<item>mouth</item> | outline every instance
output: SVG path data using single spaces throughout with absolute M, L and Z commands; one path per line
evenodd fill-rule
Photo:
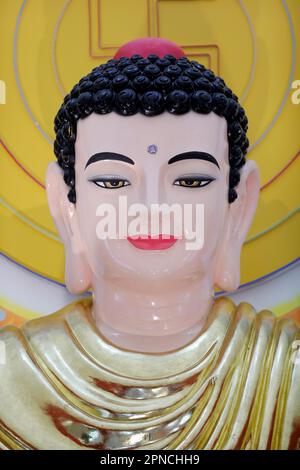
M 132 245 L 139 249 L 146 250 L 164 250 L 169 248 L 175 244 L 178 239 L 172 235 L 167 235 L 159 234 L 158 236 L 152 237 L 150 235 L 146 235 L 128 236 L 127 239 Z

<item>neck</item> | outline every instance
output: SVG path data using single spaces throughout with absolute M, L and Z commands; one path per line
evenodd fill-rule
M 170 285 L 158 286 L 146 284 L 125 286 L 114 279 L 110 280 L 102 280 L 95 283 L 96 287 L 93 298 L 93 316 L 98 329 L 104 337 L 116 346 L 134 351 L 156 353 L 170 351 L 184 346 L 197 337 L 202 329 L 213 301 L 213 291 L 210 284 L 189 279 L 184 281 L 174 282 Z

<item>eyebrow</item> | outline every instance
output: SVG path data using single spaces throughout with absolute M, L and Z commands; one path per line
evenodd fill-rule
M 178 161 L 180 161 L 190 159 L 198 159 L 208 161 L 214 164 L 220 169 L 219 165 L 217 161 L 211 154 L 204 152 L 195 151 L 191 151 L 189 152 L 181 153 L 174 156 L 168 161 L 168 164 L 172 164 Z
M 94 155 L 90 157 L 86 164 L 85 169 L 91 164 L 102 160 L 116 160 L 125 162 L 134 165 L 135 163 L 132 159 L 124 155 L 118 153 L 110 152 L 103 152 L 95 154 Z

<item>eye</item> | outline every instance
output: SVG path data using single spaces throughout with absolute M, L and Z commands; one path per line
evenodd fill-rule
M 176 185 L 184 187 L 195 188 L 203 187 L 209 185 L 213 180 L 214 182 L 214 178 L 200 176 L 202 177 L 182 177 L 175 180 L 173 184 Z
M 109 177 L 111 178 L 102 178 L 92 179 L 91 181 L 98 186 L 101 187 L 108 189 L 117 189 L 130 185 L 130 182 L 127 180 L 119 178 L 113 178 Z

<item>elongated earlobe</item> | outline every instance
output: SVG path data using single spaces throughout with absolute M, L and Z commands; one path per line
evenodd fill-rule
M 225 253 L 222 253 L 222 263 L 217 266 L 215 277 L 215 286 L 226 292 L 234 291 L 239 287 L 240 283 L 240 249 L 238 250 L 236 246 L 233 250 L 229 248 Z
M 77 250 L 72 241 L 66 250 L 66 257 L 65 280 L 66 284 L 69 291 L 74 294 L 79 294 L 84 292 L 91 288 L 91 275 L 89 267 L 86 261 L 85 254 L 81 251 L 77 251 Z
M 78 227 L 75 205 L 68 200 L 68 188 L 63 179 L 63 174 L 57 163 L 51 162 L 48 167 L 46 177 L 46 187 L 50 211 L 60 236 L 64 244 L 66 257 L 65 280 L 68 290 L 72 293 L 77 294 L 81 293 L 89 289 L 91 284 L 91 272 L 88 264 L 86 260 L 85 252 Z
M 225 291 L 234 291 L 240 286 L 240 260 L 241 250 L 254 216 L 258 201 L 260 189 L 258 169 L 254 161 L 248 160 L 242 169 L 240 182 L 236 190 L 238 195 L 237 199 L 229 205 L 228 218 L 226 222 L 224 235 L 221 243 L 218 249 L 215 268 L 214 282 L 216 286 Z

